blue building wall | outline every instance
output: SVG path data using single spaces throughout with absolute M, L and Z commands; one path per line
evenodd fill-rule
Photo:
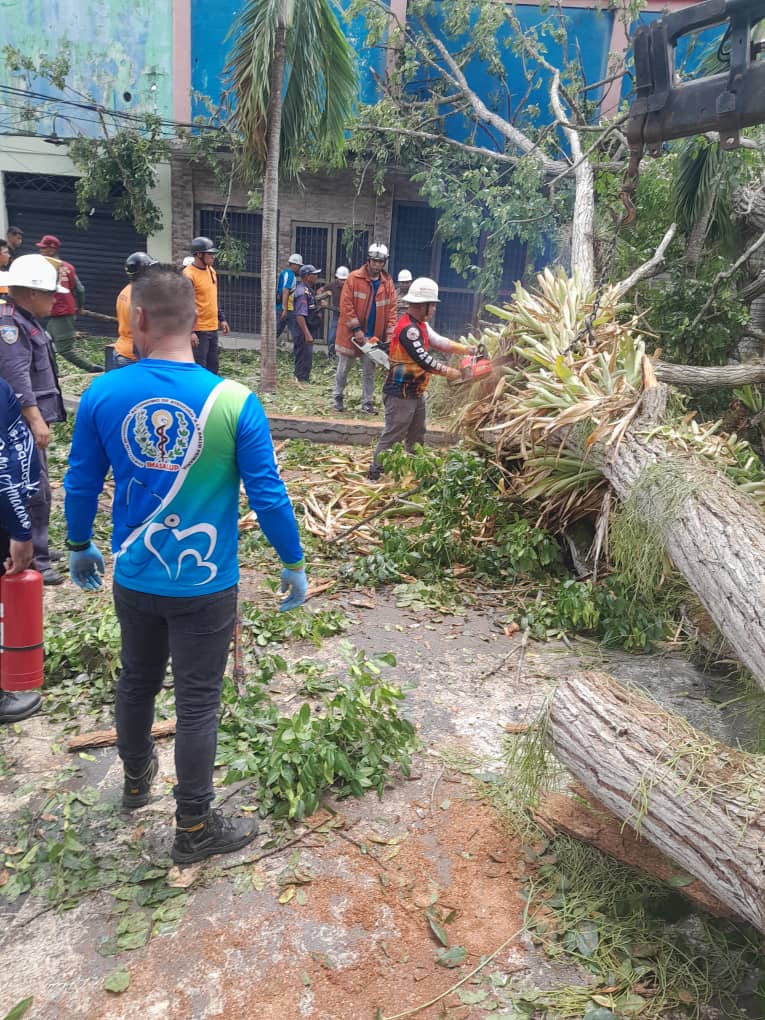
M 172 0 L 132 0 L 127 31 L 125 5 L 109 0 L 6 0 L 2 4 L 2 42 L 15 47 L 36 62 L 42 56 L 53 58 L 65 50 L 71 58 L 71 72 L 66 79 L 72 88 L 110 109 L 131 113 L 155 112 L 164 118 L 172 117 L 173 103 Z M 27 101 L 4 90 L 0 104 L 0 133 L 57 133 L 61 138 L 77 133 L 100 134 L 99 120 L 92 110 L 70 104 L 66 100 L 88 101 L 67 91 L 60 91 L 42 79 L 11 71 L 2 60 L 0 64 L 0 85 L 44 95 L 52 99 Z
M 227 37 L 243 6 L 241 0 L 220 0 L 212 4 L 207 0 L 191 0 L 191 82 L 193 91 L 204 94 L 217 104 L 221 94 L 221 76 L 226 63 L 232 40 Z M 358 17 L 349 21 L 341 18 L 340 22 L 357 56 L 357 67 L 359 78 L 359 101 L 372 104 L 379 96 L 373 75 L 373 71 L 382 77 L 385 69 L 385 51 L 381 49 L 370 49 L 365 46 L 366 31 L 364 17 Z M 192 116 L 203 115 L 207 112 L 204 104 L 194 97 L 192 101 Z M 340 6 L 346 11 L 349 6 L 349 0 L 341 0 Z

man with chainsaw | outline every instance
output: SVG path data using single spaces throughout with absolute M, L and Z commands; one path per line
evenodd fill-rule
M 368 477 L 375 482 L 383 473 L 378 461 L 381 453 L 401 441 L 410 453 L 415 445 L 424 443 L 426 428 L 425 393 L 432 374 L 439 374 L 454 382 L 462 380 L 462 372 L 433 357 L 431 349 L 448 354 L 473 355 L 474 349 L 439 336 L 436 340 L 428 330 L 428 321 L 439 301 L 437 284 L 429 278 L 421 277 L 413 281 L 403 299 L 408 309 L 396 325 L 389 353 L 390 366 L 383 388 L 385 415 L 385 426 L 376 447 Z
M 370 355 L 383 352 L 375 350 L 377 344 L 371 342 L 374 337 L 387 345 L 391 340 L 396 323 L 396 291 L 392 278 L 385 270 L 389 250 L 384 244 L 374 243 L 369 247 L 367 263 L 351 272 L 342 289 L 340 300 L 340 311 L 335 342 L 338 357 L 334 393 L 334 406 L 337 411 L 344 411 L 344 394 L 349 370 L 356 359 L 362 357 L 362 411 L 368 414 L 377 414 L 374 402 L 375 361 Z

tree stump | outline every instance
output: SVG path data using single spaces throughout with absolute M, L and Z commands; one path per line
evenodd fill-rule
M 737 915 L 765 933 L 765 759 L 723 745 L 662 708 L 646 695 L 621 685 L 604 673 L 586 672 L 568 677 L 558 686 L 550 706 L 546 737 L 549 749 L 598 800 L 706 886 Z

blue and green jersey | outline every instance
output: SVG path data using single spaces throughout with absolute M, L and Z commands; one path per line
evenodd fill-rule
M 303 555 L 293 510 L 277 468 L 267 420 L 257 397 L 240 383 L 221 379 L 195 364 L 146 359 L 94 380 L 80 401 L 64 485 L 68 536 L 74 543 L 90 538 L 99 497 L 110 466 L 114 477 L 112 549 L 115 557 L 114 579 L 125 587 L 152 594 L 179 596 L 212 593 L 236 585 L 239 575 L 237 554 L 240 479 L 264 533 L 286 565 L 302 567 Z

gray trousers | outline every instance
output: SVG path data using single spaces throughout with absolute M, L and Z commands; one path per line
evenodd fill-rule
M 377 466 L 378 457 L 384 451 L 389 449 L 399 442 L 403 442 L 407 451 L 411 452 L 415 444 L 424 444 L 426 429 L 426 399 L 424 394 L 414 398 L 406 398 L 389 395 L 383 396 L 385 416 L 384 428 L 374 452 L 373 466 Z
M 338 353 L 338 361 L 335 378 L 334 395 L 335 402 L 343 401 L 348 374 L 352 365 L 360 359 L 362 371 L 362 408 L 371 407 L 374 403 L 375 371 L 376 366 L 369 358 L 363 355 L 359 358 L 351 357 Z
M 32 539 L 37 570 L 43 571 L 51 566 L 48 541 L 48 532 L 51 504 L 51 491 L 48 475 L 47 454 L 45 450 L 38 447 L 37 452 L 40 466 L 39 485 L 38 491 L 31 497 L 28 507 L 32 525 Z

